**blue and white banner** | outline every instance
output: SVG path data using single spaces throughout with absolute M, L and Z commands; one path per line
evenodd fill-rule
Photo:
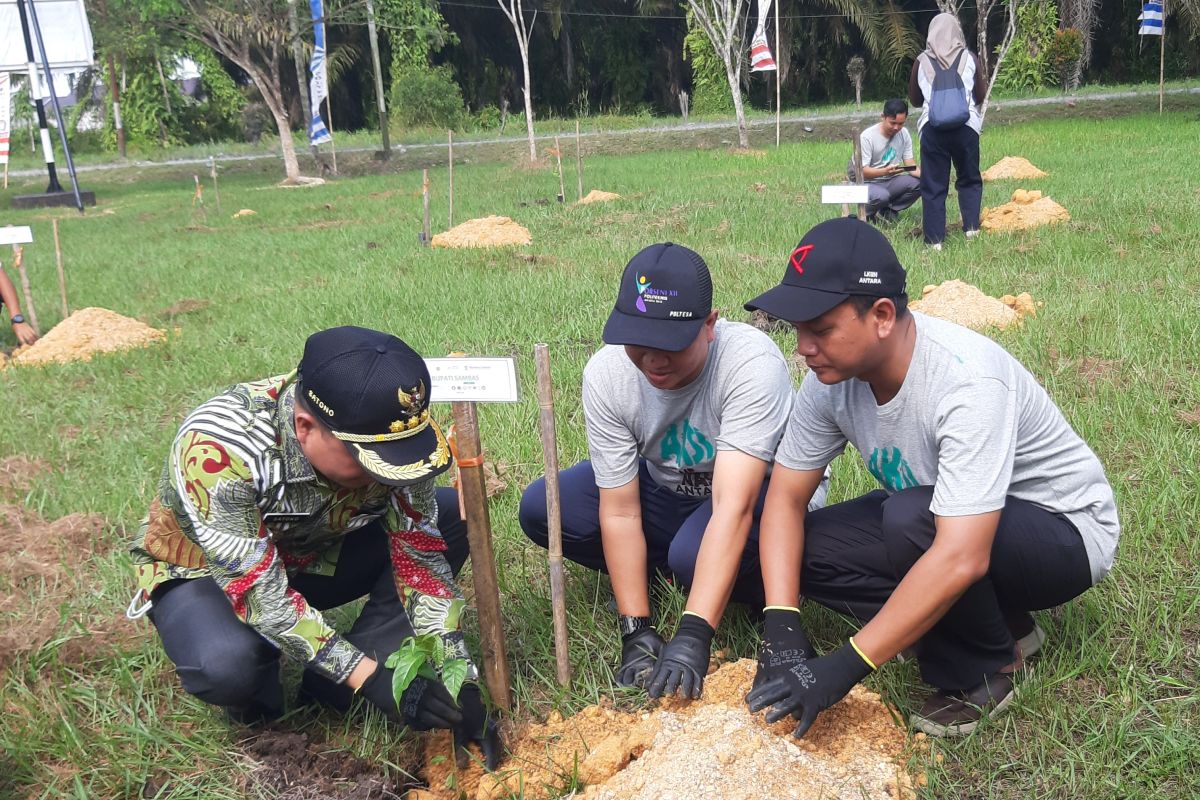
M 1142 13 L 1137 17 L 1141 24 L 1138 31 L 1139 35 L 1163 35 L 1163 3 L 1156 0 L 1151 0 L 1143 4 Z
M 327 128 L 320 114 L 320 106 L 326 99 L 328 95 L 326 64 L 325 30 L 322 0 L 310 0 L 314 31 L 314 49 L 310 69 L 311 78 L 309 86 L 312 116 L 308 126 L 310 144 L 315 145 L 332 141 L 332 137 Z

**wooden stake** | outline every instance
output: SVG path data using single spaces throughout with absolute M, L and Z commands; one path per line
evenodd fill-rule
M 583 189 L 582 167 L 580 133 L 580 124 L 577 117 L 575 129 L 576 157 L 577 192 L 578 196 L 578 200 L 582 200 L 583 196 L 582 187 Z
M 459 478 L 465 504 L 467 529 L 486 683 L 494 703 L 505 711 L 511 710 L 510 678 L 501 618 L 498 586 L 492 541 L 492 534 L 481 455 L 482 451 L 475 404 L 470 402 L 453 402 L 452 407 L 459 458 Z
M 431 245 L 430 222 L 430 200 L 429 173 L 428 169 L 423 169 L 422 189 L 423 205 L 423 227 L 421 237 L 423 245 L 427 247 Z
M 559 684 L 565 688 L 572 681 L 567 632 L 564 564 L 563 557 L 558 454 L 548 345 L 540 343 L 534 347 L 540 416 L 539 420 L 545 467 L 545 480 L 547 511 L 550 588 L 555 641 L 556 671 Z
M 777 149 L 780 145 L 781 101 L 781 70 L 780 29 L 779 6 L 783 0 L 775 0 L 774 7 L 775 38 L 776 86 L 776 143 Z
M 854 152 L 854 164 L 856 184 L 861 185 L 864 183 L 864 177 L 862 159 L 861 142 L 858 134 L 853 134 Z M 865 204 L 858 203 L 857 206 L 857 215 L 859 220 L 865 221 L 867 216 Z
M 332 169 L 335 176 L 338 174 L 336 149 L 336 143 L 333 138 L 334 128 L 332 117 L 332 109 L 331 100 L 328 94 L 325 97 L 328 120 L 328 131 L 330 136 L 330 140 L 332 157 Z
M 1165 49 L 1166 19 L 1167 17 L 1167 5 L 1166 0 L 1163 0 L 1162 7 L 1162 29 L 1160 35 L 1160 70 L 1159 93 L 1159 104 L 1158 108 L 1160 115 L 1163 111 L 1164 85 Z
M 217 212 L 221 214 L 221 203 L 219 191 L 217 171 L 214 158 L 210 155 L 210 175 L 213 182 Z
M 9 166 L 7 160 L 4 165 L 3 187 L 6 191 L 8 188 Z
M 23 247 L 13 244 L 13 248 L 15 265 L 19 273 L 25 304 L 25 310 L 29 323 L 39 337 L 41 333 L 33 300 L 29 281 L 23 260 Z
M 565 202 L 565 192 L 564 179 L 561 160 L 561 149 L 558 135 L 555 135 L 555 153 L 558 175 L 560 183 L 560 191 L 558 195 L 558 202 L 562 203 Z
M 448 159 L 449 181 L 449 199 L 448 222 L 448 227 L 453 227 L 454 193 L 454 184 L 453 163 L 454 159 L 453 146 L 453 130 L 448 130 Z
M 58 220 L 54 219 L 52 222 L 53 236 L 55 248 L 57 271 L 59 283 L 62 309 L 62 318 L 66 319 L 70 314 L 67 296 L 65 273 L 63 263 L 62 251 L 60 242 Z

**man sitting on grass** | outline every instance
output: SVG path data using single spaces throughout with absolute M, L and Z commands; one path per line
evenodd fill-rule
M 779 448 L 761 523 L 760 554 L 767 606 L 763 652 L 748 703 L 754 712 L 769 706 L 768 722 L 792 714 L 800 721 L 795 733 L 802 736 L 819 713 L 843 697 L 855 683 L 908 647 L 917 658 L 923 679 L 936 688 L 911 723 L 931 736 L 970 734 L 985 714 L 1002 711 L 1014 697 L 1013 674 L 1045 639 L 1029 612 L 1062 604 L 1101 580 L 1112 566 L 1120 530 L 1114 498 L 1100 462 L 1033 376 L 997 343 L 965 328 L 907 310 L 906 274 L 882 233 L 856 219 L 834 219 L 807 232 L 787 267 L 781 284 L 745 305 L 794 323 L 798 352 L 809 364 Z M 806 514 L 825 469 L 851 443 L 883 489 Z M 801 627 L 798 602 L 801 595 L 867 623 L 842 649 L 817 658 Z
M 913 142 L 905 126 L 908 114 L 908 107 L 904 99 L 894 98 L 885 102 L 879 123 L 861 131 L 860 145 L 864 179 L 869 189 L 869 200 L 867 206 L 867 219 L 873 222 L 896 223 L 900 212 L 914 204 L 920 197 L 920 169 L 915 167 Z M 852 159 L 848 167 L 848 176 L 851 181 L 856 180 L 854 164 Z
M 395 722 L 417 729 L 451 728 L 457 746 L 479 743 L 490 769 L 501 756 L 496 724 L 487 715 L 459 624 L 464 602 L 453 578 L 467 558 L 466 536 L 453 489 L 434 489 L 434 478 L 452 465 L 447 441 L 429 411 L 430 376 L 422 358 L 397 337 L 371 330 L 343 326 L 310 335 L 296 372 L 235 386 L 191 411 L 173 441 L 157 496 L 131 548 L 140 590 L 129 616 L 148 611 L 185 690 L 244 724 L 273 719 L 283 712 L 280 653 L 305 665 L 301 694 L 345 711 L 356 693 Z M 468 661 L 468 680 L 455 701 L 438 680 L 416 677 L 397 704 L 385 659 L 414 633 L 439 635 L 449 653 Z M 365 596 L 368 600 L 344 638 L 326 622 L 320 612 Z
M 703 258 L 688 248 L 668 243 L 647 246 L 630 261 L 622 276 L 615 305 L 602 334 L 607 345 L 590 358 L 583 375 L 583 406 L 590 458 L 560 473 L 564 556 L 581 565 L 610 573 L 623 642 L 617 684 L 646 687 L 652 697 L 681 690 L 686 697 L 699 697 L 708 666 L 711 640 L 730 598 L 759 605 L 762 597 L 757 565 L 756 524 L 767 483 L 767 473 L 790 409 L 792 387 L 787 365 L 777 346 L 764 334 L 746 324 L 720 320 L 713 309 L 711 277 Z M 665 646 L 652 621 L 647 579 L 657 571 L 691 589 L 676 636 Z M 547 547 L 547 517 L 544 478 L 526 489 L 519 508 L 522 528 L 534 543 Z

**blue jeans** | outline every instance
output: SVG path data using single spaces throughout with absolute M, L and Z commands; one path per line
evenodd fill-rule
M 646 540 L 649 571 L 664 573 L 689 588 L 694 580 L 695 565 L 704 534 L 712 514 L 712 500 L 681 495 L 656 484 L 643 461 L 638 468 L 643 530 Z M 592 570 L 607 572 L 601 538 L 599 514 L 599 491 L 590 461 L 583 461 L 559 473 L 564 557 Z M 732 600 L 761 607 L 764 597 L 758 557 L 758 525 L 769 480 L 764 480 L 754 511 L 748 542 L 742 554 Z M 519 519 L 522 529 L 534 543 L 544 548 L 548 546 L 548 529 L 544 477 L 527 487 L 521 498 Z

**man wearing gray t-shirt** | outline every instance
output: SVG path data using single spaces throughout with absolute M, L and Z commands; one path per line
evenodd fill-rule
M 1103 578 L 1113 565 L 1120 529 L 1114 498 L 1100 462 L 1033 376 L 996 342 L 960 326 L 908 311 L 904 270 L 883 234 L 856 219 L 835 219 L 817 225 L 800 241 L 781 284 L 746 305 L 793 323 L 798 349 L 810 368 L 798 392 L 777 458 L 761 524 L 760 551 L 768 612 L 759 671 L 747 701 L 754 712 L 771 705 L 768 722 L 794 713 L 802 736 L 819 712 L 836 702 L 871 671 L 906 649 L 918 659 L 923 679 L 936 689 L 911 720 L 916 728 L 937 736 L 970 734 L 985 714 L 1002 711 L 1014 696 L 1012 675 L 1046 638 L 1028 612 L 1066 603 Z M 851 443 L 882 489 L 808 514 L 804 508 L 824 469 Z M 800 625 L 800 594 L 866 623 L 843 648 L 816 658 Z
M 616 681 L 622 685 L 644 685 L 653 697 L 681 690 L 686 697 L 699 697 L 707 669 L 711 639 L 730 598 L 760 605 L 762 596 L 757 557 L 757 523 L 771 462 L 791 408 L 792 385 L 785 358 L 768 336 L 745 324 L 721 320 L 712 308 L 711 278 L 704 260 L 688 248 L 668 243 L 647 247 L 628 262 L 603 337 L 607 345 L 592 357 L 584 370 L 583 404 L 590 459 L 559 473 L 564 555 L 577 563 L 610 573 L 622 635 L 622 654 Z M 674 638 L 665 645 L 650 620 L 648 577 L 656 571 L 674 577 L 690 590 L 685 613 Z M 547 529 L 544 479 L 528 487 L 519 506 L 521 527 L 536 544 L 547 546 Z
M 861 131 L 860 146 L 864 178 L 870 191 L 866 210 L 868 220 L 893 223 L 898 220 L 900 212 L 914 204 L 920 197 L 920 169 L 916 166 L 912 138 L 905 126 L 908 114 L 908 105 L 903 99 L 893 98 L 885 102 L 879 123 Z M 854 165 L 852 160 L 848 167 L 848 178 L 855 181 Z

